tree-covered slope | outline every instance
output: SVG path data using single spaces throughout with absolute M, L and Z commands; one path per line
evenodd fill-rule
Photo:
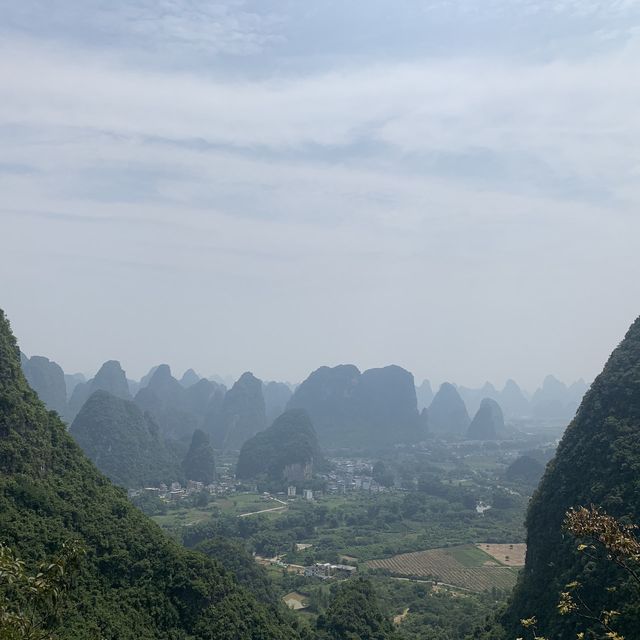
M 277 418 L 269 428 L 257 434 L 245 442 L 241 450 L 237 465 L 236 474 L 238 478 L 254 478 L 265 473 L 272 481 L 282 480 L 285 468 L 290 465 L 312 465 L 320 460 L 320 454 L 316 434 L 308 414 L 304 410 L 294 409 L 286 412 Z
M 169 483 L 183 478 L 177 462 L 172 455 L 163 445 L 159 436 L 158 427 L 148 414 L 144 414 L 134 402 L 117 397 L 105 391 L 95 391 L 83 406 L 70 428 L 71 434 L 87 456 L 94 462 L 100 471 L 109 477 L 114 483 L 127 488 L 139 488 L 143 486 L 156 486 L 161 482 Z
M 55 413 L 48 411 L 27 384 L 20 367 L 19 352 L 4 314 L 0 310 L 0 537 L 29 564 L 51 557 L 68 538 L 76 538 L 85 545 L 87 552 L 63 613 L 61 639 L 152 640 L 164 639 L 183 640 L 289 639 L 297 636 L 276 609 L 263 606 L 218 564 L 202 555 L 182 549 L 129 503 L 123 491 L 110 483 L 83 454 Z
M 526 565 L 514 595 L 513 602 L 504 621 L 510 638 L 522 633 L 517 620 L 537 616 L 539 632 L 546 637 L 555 638 L 575 637 L 585 623 L 576 615 L 560 616 L 557 606 L 560 593 L 569 582 L 581 582 L 581 596 L 594 612 L 615 608 L 621 614 L 616 620 L 616 628 L 627 638 L 637 638 L 640 603 L 637 593 L 623 586 L 612 592 L 607 587 L 624 578 L 613 562 L 594 562 L 584 554 L 576 551 L 576 541 L 561 530 L 567 509 L 579 505 L 594 505 L 625 522 L 640 523 L 640 317 L 631 327 L 624 340 L 612 354 L 604 369 L 585 396 L 576 416 L 567 429 L 554 458 L 549 464 L 529 508 L 527 518 L 527 552 Z

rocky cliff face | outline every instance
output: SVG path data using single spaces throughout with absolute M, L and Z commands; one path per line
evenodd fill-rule
M 465 435 L 470 423 L 470 419 L 464 402 L 455 387 L 452 384 L 444 382 L 441 386 L 428 410 L 428 419 L 429 429 L 431 433 L 445 437 L 456 437 Z

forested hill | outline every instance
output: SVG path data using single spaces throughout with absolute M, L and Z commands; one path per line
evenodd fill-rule
M 87 552 L 65 608 L 59 638 L 85 640 L 101 637 L 109 640 L 206 639 L 226 640 L 249 639 L 295 639 L 297 635 L 277 609 L 261 604 L 218 564 L 202 555 L 182 549 L 129 503 L 123 491 L 112 485 L 81 452 L 56 414 L 48 411 L 27 384 L 20 367 L 19 351 L 4 313 L 0 310 L 0 540 L 14 549 L 29 567 L 54 555 L 66 540 L 75 539 L 84 543 Z
M 183 480 L 183 475 L 177 460 L 173 459 L 173 454 L 163 444 L 159 436 L 159 428 L 147 413 L 143 413 L 134 402 L 120 398 L 105 391 L 96 391 L 87 400 L 71 425 L 70 432 L 87 456 L 95 463 L 98 468 L 116 484 L 128 488 L 139 488 L 143 486 L 157 486 L 160 482 L 170 483 L 177 480 Z
M 314 428 L 308 415 L 303 409 L 292 409 L 279 416 L 269 428 L 257 434 L 245 442 L 241 449 L 237 465 L 236 474 L 238 478 L 254 478 L 265 473 L 272 481 L 283 480 L 285 468 L 291 465 L 311 466 L 320 462 L 321 456 Z
M 615 622 L 616 629 L 626 638 L 637 638 L 640 615 L 640 597 L 626 583 L 625 574 L 605 558 L 595 562 L 576 550 L 576 540 L 561 530 L 566 510 L 579 505 L 595 505 L 623 522 L 640 524 L 640 317 L 631 327 L 624 340 L 612 354 L 603 371 L 584 398 L 575 418 L 568 428 L 530 504 L 527 519 L 527 555 L 525 568 L 506 619 L 507 639 L 524 635 L 518 620 L 535 616 L 538 621 L 538 633 L 548 638 L 572 638 L 588 624 L 578 613 L 560 616 L 558 608 L 559 597 L 567 584 L 577 581 L 581 584 L 579 595 L 592 611 L 614 610 L 620 612 Z M 615 592 L 607 588 L 617 584 Z

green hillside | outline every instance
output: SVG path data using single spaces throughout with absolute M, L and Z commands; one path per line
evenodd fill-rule
M 315 430 L 308 415 L 304 410 L 293 409 L 287 411 L 277 418 L 269 428 L 260 432 L 245 442 L 241 449 L 236 472 L 237 478 L 254 478 L 265 473 L 273 481 L 283 480 L 285 468 L 290 465 L 311 465 L 320 462 L 320 454 Z
M 182 472 L 172 453 L 165 448 L 159 436 L 159 428 L 148 414 L 143 412 L 134 402 L 117 397 L 105 391 L 96 391 L 87 400 L 71 425 L 70 432 L 86 454 L 102 472 L 118 485 L 129 488 L 139 488 L 145 486 L 156 486 L 161 482 L 170 483 L 177 480 L 182 480 Z
M 615 627 L 626 639 L 637 638 L 640 615 L 640 595 L 625 573 L 600 552 L 579 553 L 575 538 L 563 531 L 563 520 L 568 509 L 580 505 L 595 505 L 625 523 L 640 523 L 640 317 L 631 327 L 624 340 L 612 354 L 603 371 L 584 398 L 575 418 L 567 429 L 554 458 L 548 466 L 529 508 L 527 518 L 527 552 L 526 565 L 504 623 L 510 638 L 523 634 L 518 620 L 535 616 L 538 622 L 538 633 L 550 638 L 576 638 L 576 633 L 600 626 L 584 618 L 587 607 L 596 614 L 607 609 L 620 612 L 615 618 Z M 560 615 L 557 602 L 567 583 L 580 582 L 579 595 L 586 606 L 568 615 Z
M 56 414 L 47 411 L 27 384 L 20 368 L 19 351 L 4 314 L 0 311 L 0 540 L 12 548 L 30 566 L 55 554 L 67 539 L 79 539 L 88 549 L 63 614 L 59 638 L 79 640 L 102 638 L 107 640 L 294 639 L 298 635 L 287 624 L 279 610 L 262 605 L 216 562 L 202 555 L 183 550 L 129 503 L 123 491 L 111 484 L 81 452 Z

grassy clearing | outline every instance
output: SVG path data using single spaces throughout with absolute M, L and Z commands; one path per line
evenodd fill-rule
M 525 565 L 526 549 L 526 544 L 522 543 L 516 544 L 490 544 L 485 543 L 475 545 L 502 565 L 514 567 L 521 567 Z
M 184 526 L 192 526 L 197 523 L 206 520 L 212 516 L 214 512 L 214 508 L 198 508 L 193 507 L 189 508 L 181 508 L 174 510 L 170 510 L 167 514 L 154 516 L 152 518 L 156 523 L 165 528 L 172 528 Z

